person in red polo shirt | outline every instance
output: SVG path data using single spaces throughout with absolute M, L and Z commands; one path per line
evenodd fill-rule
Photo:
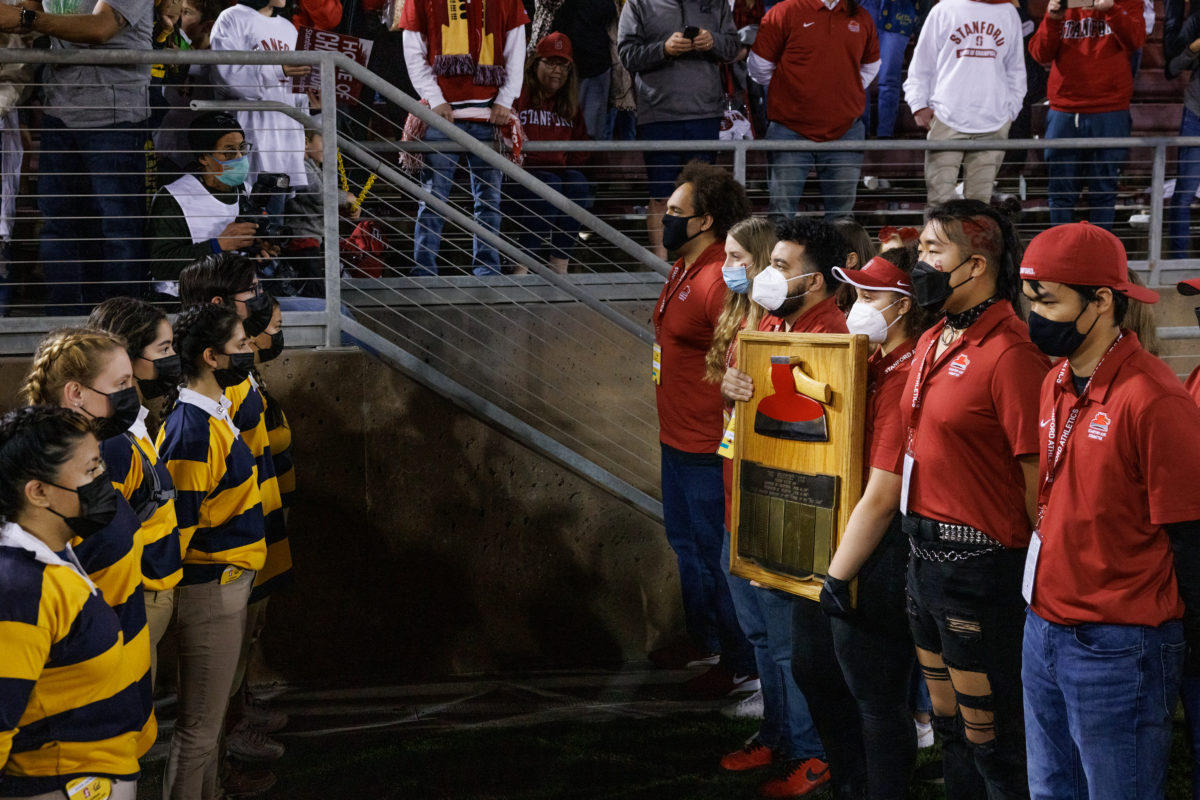
M 1200 366 L 1197 366 L 1189 376 L 1185 383 L 1185 387 L 1195 400 L 1200 404 Z M 1200 294 L 1200 277 L 1179 282 L 1177 286 L 1177 291 L 1184 296 L 1194 296 Z M 1197 322 L 1200 323 L 1200 308 L 1196 308 Z
M 1023 669 L 1030 792 L 1032 798 L 1163 798 L 1174 714 L 1187 644 L 1200 645 L 1200 497 L 1195 490 L 1195 476 L 1200 473 L 1200 411 L 1167 365 L 1143 349 L 1136 334 L 1120 327 L 1130 299 L 1154 304 L 1158 295 L 1129 281 L 1124 247 L 1113 234 L 1084 222 L 1053 227 L 1032 240 L 1021 266 L 1025 295 L 1030 299 L 1029 334 L 1036 345 L 1050 356 L 1066 358 L 1043 379 L 1040 402 L 1038 519 L 1025 568 L 1023 590 L 1030 605 L 1024 632 Z
M 945 311 L 945 318 L 920 337 L 900 407 L 906 437 L 900 502 L 912 554 L 907 581 L 910 627 L 933 706 L 933 726 L 942 736 L 943 768 L 947 797 L 1027 798 L 1020 664 L 1024 606 L 1019 587 L 1035 504 L 1037 476 L 1037 389 L 1050 363 L 1032 344 L 1025 325 L 1017 315 L 1019 288 L 1016 265 L 1020 247 L 1011 223 L 979 200 L 955 200 L 932 208 L 919 240 L 919 263 L 911 275 L 915 302 L 930 312 Z
M 723 308 L 726 287 L 722 274 L 725 237 L 731 225 L 749 216 L 749 203 L 744 189 L 726 170 L 695 160 L 682 169 L 662 220 L 664 246 L 679 255 L 651 315 L 656 337 L 652 370 L 660 425 L 662 495 L 666 536 L 677 557 L 686 625 L 690 640 L 686 648 L 667 647 L 650 654 L 652 662 L 673 668 L 697 661 L 720 662 L 684 686 L 687 693 L 697 698 L 715 698 L 759 688 L 752 650 L 740 630 L 720 559 L 723 542 L 724 498 L 721 457 L 717 453 L 723 432 L 723 404 L 719 387 L 705 379 L 707 353 Z
M 772 7 L 764 16 L 747 63 L 749 75 L 757 83 L 770 88 L 767 98 L 768 138 L 801 142 L 858 141 L 865 139 L 865 126 L 861 119 L 865 105 L 865 91 L 880 69 L 880 51 L 872 16 L 854 0 L 786 0 Z M 846 151 L 780 151 L 772 153 L 769 177 L 770 215 L 775 224 L 795 215 L 809 172 L 815 165 L 824 196 L 825 220 L 832 221 L 852 214 L 863 153 L 853 149 Z
M 850 332 L 867 335 L 875 350 L 869 358 L 864 463 L 866 474 L 863 495 L 854 508 L 830 566 L 821 595 L 821 608 L 829 617 L 837 663 L 856 702 L 857 724 L 865 756 L 866 796 L 875 800 L 902 800 L 907 796 L 908 782 L 916 759 L 916 739 L 908 697 L 915 657 L 907 620 L 905 579 L 910 546 L 901 529 L 899 507 L 904 441 L 900 407 L 919 334 L 928 326 L 929 316 L 912 301 L 911 271 L 917 259 L 909 248 L 893 248 L 869 261 L 863 270 L 835 269 L 835 275 L 856 290 L 857 299 L 846 321 Z M 850 598 L 850 585 L 857 578 L 857 605 Z
M 727 769 L 745 769 L 782 761 L 783 773 L 763 784 L 760 793 L 767 797 L 794 797 L 803 795 L 832 780 L 836 789 L 853 793 L 861 784 L 865 766 L 852 698 L 836 664 L 828 622 L 820 615 L 818 603 L 766 587 L 747 587 L 748 595 L 740 592 L 738 610 L 743 623 L 759 618 L 765 642 L 756 649 L 771 662 L 759 662 L 760 676 L 772 670 L 772 680 L 763 682 L 764 704 L 783 704 L 787 731 L 771 752 L 761 741 L 752 739 L 743 750 L 727 755 L 721 765 Z M 778 241 L 772 252 L 772 264 L 754 278 L 750 297 L 770 312 L 760 321 L 759 330 L 801 333 L 847 333 L 846 320 L 836 305 L 834 270 L 845 263 L 849 247 L 833 225 L 809 218 L 791 218 L 777 226 Z M 722 380 L 722 393 L 731 401 L 752 399 L 754 391 L 752 378 L 730 366 Z M 771 690 L 782 694 L 772 698 Z

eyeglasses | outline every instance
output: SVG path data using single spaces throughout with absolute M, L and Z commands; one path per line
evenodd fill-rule
M 236 148 L 228 148 L 219 152 L 212 153 L 219 160 L 223 162 L 237 158 L 247 156 L 253 149 L 253 144 L 249 142 L 243 142 Z
M 571 66 L 570 62 L 559 59 L 542 59 L 541 63 L 550 71 L 555 72 L 569 72 Z

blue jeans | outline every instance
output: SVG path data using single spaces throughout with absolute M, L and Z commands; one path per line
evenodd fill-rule
M 1030 799 L 1087 798 L 1094 800 L 1163 797 L 1172 729 L 1172 716 L 1178 700 L 1185 645 L 1181 621 L 1170 621 L 1158 627 L 1099 624 L 1068 626 L 1049 623 L 1031 610 L 1027 614 L 1024 635 L 1022 677 L 1023 681 Z
M 823 757 L 823 750 L 805 698 L 792 675 L 792 596 L 770 589 L 753 587 L 748 580 L 729 573 L 730 543 L 729 533 L 725 532 L 722 558 L 739 625 L 752 647 L 764 702 L 764 714 L 757 738 L 781 759 Z
M 1167 258 L 1183 258 L 1188 256 L 1190 249 L 1190 233 L 1191 205 L 1197 190 L 1200 186 L 1200 147 L 1179 148 L 1178 157 L 1178 171 L 1173 195 L 1170 201 L 1168 216 L 1169 226 L 1163 249 Z M 1181 136 L 1200 136 L 1200 118 L 1185 106 L 1180 131 Z
M 687 453 L 660 443 L 662 496 L 665 532 L 669 543 L 676 554 L 687 630 L 695 645 L 706 653 L 721 653 L 722 663 L 737 674 L 752 674 L 753 656 L 749 645 L 739 627 L 724 569 L 720 561 L 724 537 L 724 492 L 721 457 L 715 453 Z
M 545 257 L 567 258 L 576 241 L 581 224 L 576 218 L 557 209 L 548 202 L 538 197 L 518 183 L 508 183 L 508 194 L 514 206 L 507 216 L 520 226 L 518 237 L 522 249 L 532 253 L 544 253 Z M 548 187 L 558 191 L 584 209 L 590 209 L 594 198 L 591 184 L 581 172 L 571 169 L 530 169 L 529 174 L 545 183 Z M 550 245 L 548 252 L 544 252 L 543 243 L 548 238 Z
M 1086 183 L 1090 211 L 1088 222 L 1110 230 L 1114 221 L 1118 173 L 1129 152 L 1124 148 L 1079 150 L 1047 149 L 1044 153 L 1049 179 L 1049 208 L 1051 225 L 1057 225 L 1077 221 L 1081 190 Z M 1090 114 L 1074 114 L 1050 109 L 1047 116 L 1046 139 L 1076 138 L 1128 137 L 1131 129 L 1131 118 L 1128 110 Z
M 473 210 L 475 221 L 490 231 L 499 233 L 500 213 L 499 209 L 501 172 L 473 154 L 465 154 L 474 206 Z M 422 200 L 418 207 L 414 240 L 414 260 L 416 264 L 410 274 L 414 276 L 438 275 L 438 254 L 445 220 Z M 425 154 L 426 164 L 422 176 L 422 188 L 445 201 L 450 195 L 461 152 L 432 152 Z M 474 275 L 500 274 L 499 255 L 495 248 L 481 241 L 478 236 L 473 236 Z M 494 139 L 494 127 L 488 122 L 464 121 L 455 124 L 464 132 L 491 147 Z M 424 140 L 429 143 L 448 141 L 448 137 L 432 127 L 427 130 Z
M 52 315 L 82 315 L 90 312 L 91 307 L 109 297 L 124 295 L 139 297 L 146 291 L 149 277 L 144 238 L 144 222 L 147 211 L 146 189 L 145 132 L 141 125 L 130 123 L 99 129 L 72 129 L 56 118 L 46 114 L 41 140 L 38 174 L 39 209 L 45 219 L 39 249 L 44 278 L 48 285 L 46 312 Z
M 685 164 L 693 160 L 713 163 L 716 153 L 711 151 L 698 152 L 651 149 L 642 152 L 646 168 L 649 195 L 651 199 L 666 200 L 674 191 L 676 179 Z M 719 138 L 721 117 L 649 123 L 637 125 L 637 139 L 651 141 L 688 141 L 692 140 L 715 141 Z
M 605 136 L 608 125 L 609 109 L 609 97 L 612 72 L 611 68 L 602 73 L 579 81 L 579 103 L 588 135 L 595 140 L 610 138 Z
M 815 166 L 822 187 L 825 209 L 825 220 L 831 221 L 850 216 L 853 209 L 862 160 L 862 151 L 815 151 L 797 150 L 772 152 L 769 176 L 769 215 L 772 221 L 777 223 L 794 216 L 810 170 Z M 767 130 L 767 139 L 808 142 L 809 140 L 781 123 L 771 121 Z M 839 140 L 844 141 L 862 141 L 865 137 L 865 126 L 859 118 Z

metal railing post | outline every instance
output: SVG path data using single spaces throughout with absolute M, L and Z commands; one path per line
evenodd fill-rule
M 744 186 L 746 185 L 747 161 L 747 149 L 744 142 L 738 142 L 738 145 L 733 152 L 733 175 L 735 179 Z
M 319 66 L 320 77 L 321 124 L 323 140 L 323 199 L 325 315 L 325 347 L 337 347 L 341 345 L 341 298 L 339 208 L 340 187 L 337 166 L 337 139 L 336 68 L 332 53 L 321 53 Z
M 1151 184 L 1151 200 L 1148 261 L 1150 273 L 1148 281 L 1150 286 L 1157 286 L 1162 257 L 1164 199 L 1166 162 L 1166 143 L 1160 141 L 1154 147 Z

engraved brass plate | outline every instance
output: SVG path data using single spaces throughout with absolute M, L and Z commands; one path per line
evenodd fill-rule
M 824 578 L 830 562 L 835 532 L 840 477 L 835 475 L 810 474 L 772 468 L 750 461 L 743 461 L 741 467 L 741 501 L 737 545 L 737 553 L 740 558 L 752 561 L 765 568 L 803 579 Z

